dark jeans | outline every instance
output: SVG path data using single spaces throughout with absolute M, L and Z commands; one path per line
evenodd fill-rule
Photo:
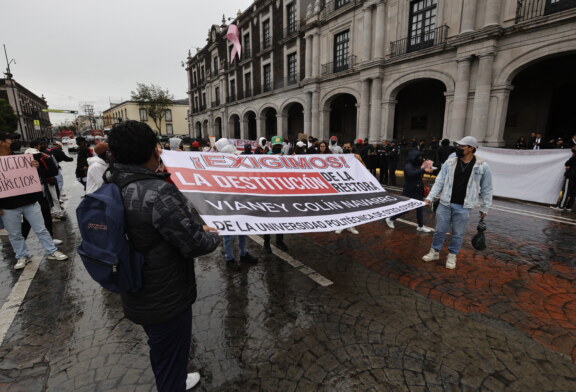
M 53 236 L 53 224 L 52 220 L 51 211 L 48 200 L 43 196 L 39 202 L 38 202 L 40 206 L 43 218 L 44 224 L 49 233 L 52 238 Z M 28 221 L 24 217 L 21 227 L 22 235 L 26 240 L 28 236 L 31 228 L 31 227 Z
M 276 234 L 276 242 L 283 242 L 283 234 Z M 263 237 L 264 241 L 268 241 L 269 242 L 271 238 L 271 235 L 265 234 Z
M 417 218 L 418 226 L 421 227 L 424 225 L 424 221 L 423 217 L 424 207 L 420 207 L 416 209 L 416 214 Z M 403 215 L 411 211 L 406 211 L 392 217 L 391 220 L 394 221 Z
M 389 183 L 388 182 L 388 166 L 387 164 L 383 165 L 381 163 L 380 168 L 380 183 L 385 184 Z
M 180 315 L 170 321 L 160 324 L 143 326 L 148 338 L 148 344 L 150 348 L 150 360 L 155 377 L 158 392 L 182 392 L 186 390 L 187 367 L 189 357 L 191 341 L 192 321 L 192 310 L 191 307 Z
M 388 166 L 389 175 L 390 185 L 395 186 L 396 184 L 396 177 L 395 172 L 397 168 L 397 162 L 390 162 Z
M 565 178 L 562 187 L 562 196 L 558 203 L 557 207 L 562 208 L 571 209 L 574 204 L 576 193 L 576 180 L 567 178 Z

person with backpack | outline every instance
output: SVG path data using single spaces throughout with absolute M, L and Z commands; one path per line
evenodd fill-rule
M 220 239 L 216 229 L 195 222 L 186 198 L 172 183 L 168 182 L 169 173 L 156 173 L 160 161 L 160 152 L 157 148 L 157 136 L 147 124 L 137 121 L 125 121 L 115 126 L 109 134 L 109 148 L 115 161 L 109 182 L 120 186 L 124 209 L 126 233 L 132 248 L 143 256 L 144 262 L 141 270 L 143 286 L 135 293 L 125 292 L 121 294 L 124 313 L 129 320 L 142 326 L 147 335 L 150 349 L 150 359 L 159 392 L 176 392 L 190 389 L 200 381 L 199 373 L 186 373 L 191 344 L 192 312 L 191 305 L 195 302 L 197 294 L 193 258 L 213 252 L 219 245 Z

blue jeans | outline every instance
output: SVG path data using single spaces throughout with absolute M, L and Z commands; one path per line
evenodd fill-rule
M 231 236 L 225 235 L 227 236 L 223 236 L 223 245 L 224 247 L 226 260 L 234 260 L 234 254 L 232 249 L 232 245 L 234 237 L 238 237 L 238 243 L 240 254 L 240 256 L 244 256 L 247 254 L 246 243 L 246 236 L 242 235 L 235 236 Z
M 458 254 L 462 245 L 463 238 L 469 218 L 470 210 L 458 204 L 452 204 L 448 207 L 440 203 L 436 211 L 436 230 L 433 239 L 432 248 L 439 252 L 441 249 L 448 231 L 451 231 L 451 239 L 448 249 L 450 254 Z
M 58 186 L 58 197 L 61 197 L 63 188 L 63 178 L 62 171 L 60 168 L 57 177 L 56 175 L 56 179 Z
M 3 221 L 8 234 L 9 239 L 17 259 L 22 257 L 29 256 L 24 237 L 22 235 L 22 216 L 24 216 L 29 223 L 32 229 L 36 234 L 42 246 L 48 254 L 52 254 L 57 250 L 50 234 L 44 225 L 44 221 L 39 203 L 35 203 L 23 206 L 13 209 L 4 209 Z

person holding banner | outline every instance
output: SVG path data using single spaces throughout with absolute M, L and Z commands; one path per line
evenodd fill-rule
M 480 203 L 480 217 L 484 218 L 492 203 L 493 192 L 491 171 L 487 163 L 474 155 L 478 147 L 477 140 L 471 136 L 466 136 L 456 143 L 456 157 L 448 159 L 443 166 L 429 194 L 424 201 L 429 206 L 437 197 L 441 200 L 436 213 L 436 228 L 430 252 L 421 258 L 424 262 L 439 260 L 439 253 L 448 231 L 451 231 L 451 239 L 448 248 L 449 253 L 446 262 L 446 268 L 455 269 L 457 256 L 460 250 L 471 209 Z
M 551 206 L 551 208 L 559 210 L 564 210 L 570 213 L 574 204 L 576 193 L 576 145 L 571 148 L 572 153 L 572 157 L 564 163 L 564 167 L 565 165 L 564 179 L 561 190 L 562 190 L 562 195 L 558 202 L 555 206 Z
M 273 136 L 271 139 L 271 144 L 272 148 L 269 154 L 281 155 L 283 144 L 282 146 L 283 139 L 279 136 Z M 276 234 L 276 245 L 281 251 L 287 252 L 289 247 L 284 243 L 283 238 L 284 234 Z M 271 236 L 266 233 L 263 237 L 264 241 L 263 248 L 266 253 L 273 253 L 270 245 Z

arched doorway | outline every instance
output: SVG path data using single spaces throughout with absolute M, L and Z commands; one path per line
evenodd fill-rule
M 329 118 L 329 133 L 328 137 L 335 136 L 339 139 L 340 143 L 352 142 L 356 138 L 357 130 L 357 102 L 355 97 L 350 94 L 345 93 L 334 96 L 329 102 L 330 117 Z
M 235 139 L 241 139 L 241 135 L 240 118 L 237 114 L 233 114 L 229 119 L 228 127 L 229 137 Z
M 507 147 L 513 147 L 518 139 L 523 136 L 528 141 L 531 132 L 541 132 L 545 141 L 560 138 L 569 139 L 576 131 L 576 113 L 572 99 L 576 86 L 576 52 L 559 56 L 543 58 L 523 69 L 512 80 L 513 89 L 510 95 L 503 138 Z
M 202 138 L 202 125 L 200 121 L 197 121 L 195 124 L 195 137 L 198 138 Z
M 208 128 L 208 120 L 204 120 L 203 124 L 202 135 L 203 138 L 207 139 L 209 135 Z
M 262 136 L 265 136 L 268 141 L 274 136 L 278 134 L 277 129 L 277 111 L 273 108 L 267 108 L 262 111 L 263 121 L 264 130 L 261 131 Z
M 286 109 L 287 121 L 287 136 L 290 141 L 296 140 L 298 133 L 303 133 L 304 127 L 304 116 L 303 114 L 304 110 L 303 106 L 299 103 L 295 102 L 290 104 Z
M 408 84 L 399 91 L 396 97 L 397 102 L 395 110 L 395 117 L 393 138 L 398 139 L 410 139 L 414 138 L 428 142 L 434 137 L 441 138 L 443 134 L 444 125 L 445 99 L 446 86 L 441 81 L 433 79 L 419 79 Z
M 214 122 L 214 129 L 216 141 L 217 140 L 221 138 L 222 138 L 222 121 L 220 117 L 217 117 Z
M 250 140 L 256 140 L 257 138 L 257 133 L 256 116 L 255 112 L 251 111 L 248 111 L 244 116 L 244 121 L 246 122 L 247 128 L 246 137 Z

